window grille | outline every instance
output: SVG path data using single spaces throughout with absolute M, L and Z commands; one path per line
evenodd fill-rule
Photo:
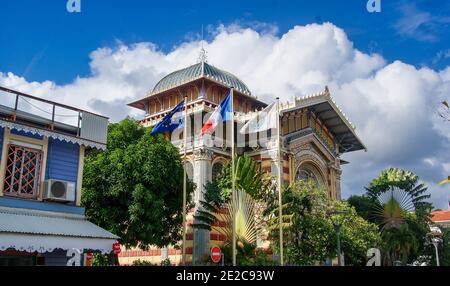
M 40 150 L 30 148 L 12 144 L 8 145 L 7 165 L 4 184 L 4 194 L 7 195 L 26 198 L 37 198 L 39 187 L 42 156 L 42 151 Z

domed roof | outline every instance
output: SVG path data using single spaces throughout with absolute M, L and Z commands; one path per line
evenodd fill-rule
M 218 82 L 224 85 L 229 87 L 233 87 L 240 92 L 247 95 L 251 95 L 249 88 L 238 78 L 232 74 L 228 72 L 219 69 L 205 62 L 201 62 L 188 67 L 171 73 L 166 76 L 157 83 L 153 89 L 152 94 L 159 93 L 172 88 L 194 80 L 203 77 L 205 77 Z

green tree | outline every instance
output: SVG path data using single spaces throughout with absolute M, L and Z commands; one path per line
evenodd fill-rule
M 407 264 L 411 252 L 417 251 L 419 244 L 419 239 L 415 236 L 414 232 L 410 230 L 408 224 L 403 224 L 396 228 L 389 228 L 382 232 L 383 246 L 386 253 L 386 257 L 385 261 L 392 263 L 394 261 L 401 261 L 403 266 Z
M 379 245 L 380 241 L 377 226 L 368 222 L 356 214 L 356 210 L 345 202 L 335 201 L 329 198 L 325 189 L 317 187 L 314 182 L 298 181 L 283 190 L 283 226 L 285 230 L 284 248 L 286 263 L 297 265 L 313 265 L 323 262 L 329 258 L 336 257 L 336 233 L 333 225 L 340 220 L 341 228 L 341 250 L 345 253 L 346 265 L 362 265 L 366 260 L 366 253 L 368 249 Z M 279 246 L 278 233 L 277 202 L 270 205 L 273 216 L 271 222 L 272 237 L 275 250 Z M 346 214 L 344 215 L 331 215 L 335 210 Z
M 85 162 L 82 203 L 86 208 L 86 215 L 90 220 L 120 237 L 120 243 L 128 247 L 138 246 L 142 249 L 147 249 L 151 244 L 161 247 L 178 242 L 181 238 L 180 233 L 182 222 L 182 202 L 183 166 L 178 150 L 168 141 L 161 136 L 150 136 L 148 129 L 142 127 L 135 121 L 131 119 L 126 119 L 118 123 L 109 125 L 108 129 L 107 150 L 102 152 L 93 152 L 87 155 Z M 191 183 L 188 192 L 192 193 L 193 187 Z
M 354 207 L 345 202 L 337 201 L 333 201 L 333 210 L 341 212 L 346 215 L 341 215 L 340 219 L 342 220 L 341 234 L 341 248 L 345 255 L 345 265 L 356 266 L 362 266 L 366 264 L 367 260 L 366 254 L 368 249 L 381 246 L 381 239 L 377 225 L 368 221 L 358 214 Z
M 366 220 L 371 222 L 375 222 L 376 218 L 374 216 L 374 211 L 376 203 L 372 198 L 366 195 L 359 196 L 357 195 L 352 195 L 346 200 L 349 205 L 354 207 L 356 211 L 360 216 Z
M 440 265 L 445 266 L 450 266 L 450 228 L 448 227 L 446 228 L 442 228 L 443 235 L 442 236 L 442 244 L 439 250 Z M 435 257 L 433 254 L 433 259 L 435 262 Z

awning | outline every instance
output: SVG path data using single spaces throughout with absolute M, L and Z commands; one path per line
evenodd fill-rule
M 15 208 L 0 207 L 0 251 L 4 251 L 10 249 L 14 249 L 20 251 L 45 253 L 60 249 L 67 250 L 76 248 L 82 251 L 86 250 L 99 251 L 106 254 L 111 252 L 113 245 L 119 237 L 105 230 L 86 220 L 84 216 L 80 215 Z
M 45 136 L 62 141 L 79 145 L 83 145 L 87 147 L 94 148 L 101 150 L 106 150 L 106 144 L 104 144 L 84 139 L 79 137 L 67 135 L 55 132 L 49 130 L 45 130 L 41 128 L 33 127 L 13 122 L 5 121 L 0 119 L 0 127 L 12 129 L 19 131 L 21 131 L 35 135 Z

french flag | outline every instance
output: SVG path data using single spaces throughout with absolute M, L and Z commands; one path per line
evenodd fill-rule
M 231 94 L 231 90 L 227 95 L 222 101 L 217 108 L 213 113 L 208 120 L 201 129 L 200 134 L 202 137 L 207 131 L 215 129 L 218 124 L 224 121 L 227 121 L 231 119 L 231 106 L 230 102 Z

